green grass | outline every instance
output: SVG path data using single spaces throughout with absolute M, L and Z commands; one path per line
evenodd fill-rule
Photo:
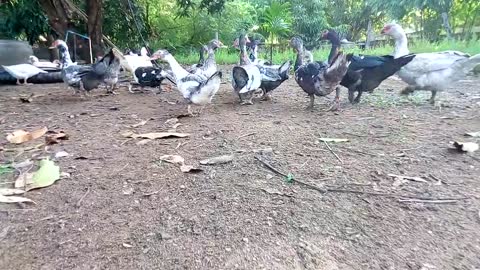
M 439 51 L 452 50 L 460 51 L 471 54 L 476 54 L 480 53 L 480 43 L 476 42 L 450 41 L 437 42 L 439 43 L 432 43 L 425 41 L 417 41 L 410 44 L 409 48 L 412 53 L 435 52 Z M 219 64 L 237 64 L 239 61 L 238 51 L 231 49 L 220 49 L 216 54 L 216 62 Z M 344 51 L 350 53 L 370 55 L 386 55 L 393 52 L 393 46 L 384 46 L 366 50 L 362 50 L 358 48 L 344 48 Z M 295 60 L 295 55 L 292 49 L 283 51 L 278 50 L 274 50 L 273 57 L 273 63 L 278 64 L 288 60 Z M 180 53 L 175 55 L 176 59 L 183 64 L 193 64 L 198 62 L 198 53 L 193 51 L 190 53 Z M 329 48 L 325 48 L 313 51 L 314 56 L 314 60 L 323 61 L 327 59 L 329 52 Z M 266 60 L 269 59 L 269 51 L 266 47 L 259 55 L 259 57 Z

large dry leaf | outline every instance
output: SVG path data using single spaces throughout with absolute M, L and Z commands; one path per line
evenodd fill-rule
M 190 136 L 190 134 L 173 132 L 158 132 L 156 133 L 152 133 L 138 134 L 134 134 L 133 133 L 132 138 L 137 138 L 150 139 L 154 140 L 155 139 L 174 138 L 182 138 Z
M 479 146 L 477 143 L 471 142 L 453 142 L 453 146 L 460 152 L 465 152 L 472 153 L 478 150 L 479 150 Z
M 7 135 L 7 140 L 11 143 L 15 144 L 19 144 L 33 140 L 39 138 L 45 134 L 48 130 L 47 127 L 45 127 L 30 132 L 22 130 L 17 130 L 12 133 Z
M 131 126 L 134 128 L 135 128 L 145 125 L 148 121 L 149 120 L 144 120 L 140 122 Z
M 205 165 L 212 165 L 228 163 L 233 161 L 234 157 L 234 155 L 222 155 L 224 156 L 220 156 L 207 159 L 200 161 L 200 164 Z
M 4 188 L 0 188 L 0 195 L 6 196 L 17 195 L 25 193 L 25 191 L 24 190 L 16 189 Z
M 160 157 L 160 161 L 161 159 L 162 161 L 174 164 L 184 164 L 184 158 L 178 155 L 165 155 Z
M 203 171 L 201 168 L 198 168 L 191 165 L 182 165 L 180 168 L 183 173 L 199 173 Z
M 44 159 L 39 162 L 40 167 L 37 171 L 33 173 L 29 173 L 21 174 L 17 179 L 15 183 L 15 188 L 23 188 L 28 191 L 29 190 L 46 187 L 52 185 L 56 181 L 60 179 L 60 168 L 52 161 L 48 159 Z
M 27 202 L 35 204 L 35 202 L 29 199 L 24 197 L 10 196 L 6 196 L 0 195 L 0 203 L 18 203 Z
M 69 136 L 65 133 L 62 131 L 54 132 L 56 131 L 50 131 L 52 132 L 48 132 L 46 137 L 45 138 L 46 143 L 47 145 L 58 144 L 60 140 L 68 140 Z
M 347 142 L 350 140 L 346 139 L 330 138 L 320 138 L 319 140 L 323 142 L 332 142 L 336 143 L 341 142 Z
M 480 137 L 480 131 L 476 132 L 474 132 L 466 133 L 467 136 L 476 137 Z

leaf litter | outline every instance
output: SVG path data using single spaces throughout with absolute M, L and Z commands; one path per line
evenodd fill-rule
M 40 188 L 47 187 L 53 184 L 60 179 L 60 168 L 52 161 L 48 159 L 44 159 L 39 161 L 39 168 L 36 172 L 30 173 L 24 173 L 19 176 L 15 182 L 15 188 L 23 188 L 27 191 Z
M 37 139 L 41 137 L 48 131 L 47 127 L 42 127 L 44 128 L 37 129 L 30 132 L 29 131 L 21 130 L 16 130 L 11 133 L 7 135 L 7 139 L 10 143 L 15 144 L 19 144 Z
M 169 163 L 173 164 L 180 165 L 180 168 L 181 172 L 186 173 L 198 173 L 204 171 L 200 168 L 196 167 L 192 165 L 187 165 L 185 164 L 185 160 L 182 156 L 176 155 L 164 155 L 160 157 L 160 160 Z

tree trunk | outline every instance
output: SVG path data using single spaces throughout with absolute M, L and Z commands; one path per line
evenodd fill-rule
M 43 10 L 49 19 L 49 23 L 53 30 L 58 34 L 59 38 L 64 39 L 67 31 L 72 25 L 73 16 L 73 12 L 68 2 L 63 0 L 38 0 Z
M 372 22 L 370 18 L 368 21 L 367 30 L 367 34 L 365 46 L 365 49 L 370 49 L 372 40 L 374 39 L 373 35 Z
M 446 12 L 442 12 L 441 16 L 443 21 L 443 25 L 445 29 L 447 36 L 448 39 L 452 39 L 453 37 L 452 33 L 452 29 L 450 25 L 449 20 L 448 13 Z
M 92 48 L 93 52 L 92 52 L 94 56 L 99 56 L 103 55 L 103 33 L 102 29 L 103 21 L 103 15 L 102 4 L 103 0 L 87 0 L 87 8 L 86 13 L 88 17 L 87 25 L 88 33 L 92 43 Z

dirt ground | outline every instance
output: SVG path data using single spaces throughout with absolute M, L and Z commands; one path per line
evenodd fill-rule
M 166 131 L 172 128 L 172 121 L 165 122 L 186 112 L 186 107 L 177 91 L 131 94 L 122 87 L 115 96 L 104 95 L 105 90 L 95 90 L 90 100 L 81 100 L 61 84 L 0 87 L 0 119 L 1 143 L 0 162 L 21 161 L 67 151 L 71 156 L 56 160 L 62 171 L 71 174 L 49 187 L 28 192 L 25 196 L 35 201 L 36 205 L 0 204 L 0 269 L 424 269 L 480 269 L 480 154 L 459 154 L 449 150 L 452 140 L 480 142 L 478 138 L 464 137 L 465 132 L 480 131 L 480 78 L 471 77 L 458 83 L 454 89 L 437 96 L 442 105 L 439 110 L 426 103 L 429 93 L 421 92 L 407 98 L 397 96 L 404 83 L 392 78 L 385 82 L 374 94 L 366 95 L 359 106 L 348 104 L 344 93 L 341 112 L 325 112 L 333 98 L 317 98 L 315 111 L 305 111 L 309 100 L 292 78 L 275 91 L 271 102 L 257 102 L 251 106 L 239 106 L 229 83 L 223 84 L 212 105 L 206 108 L 200 116 L 179 118 L 178 132 L 189 133 L 187 138 L 157 139 L 138 146 L 139 139 L 127 139 L 121 135 L 127 131 L 139 133 Z M 20 152 L 16 149 L 41 143 L 43 138 L 19 147 L 6 143 L 5 134 L 16 129 L 31 129 L 43 126 L 70 134 L 70 139 L 41 150 Z M 198 173 L 182 173 L 178 166 L 160 161 L 161 155 L 180 154 L 187 164 L 197 165 L 204 170 Z M 234 154 L 234 161 L 225 164 L 208 166 L 198 165 L 201 159 Z M 291 183 L 254 158 L 259 158 L 285 174 L 292 174 L 298 182 Z M 10 187 L 16 174 L 1 176 L 0 187 Z M 36 94 L 31 103 L 20 103 L 19 95 Z M 341 143 L 323 143 L 321 137 L 349 139 Z M 402 181 L 388 174 L 422 177 L 422 179 Z M 143 120 L 149 120 L 144 126 L 131 127 Z

